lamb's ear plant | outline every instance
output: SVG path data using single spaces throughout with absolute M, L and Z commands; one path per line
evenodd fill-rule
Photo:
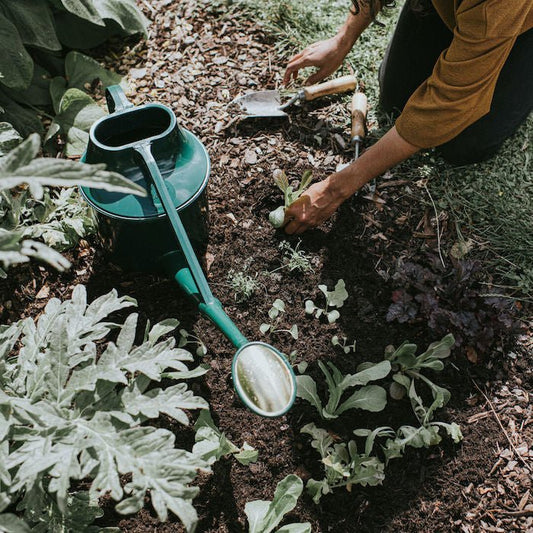
M 259 289 L 261 285 L 257 279 L 242 271 L 236 271 L 232 269 L 228 272 L 227 279 L 227 285 L 233 290 L 236 303 L 242 303 L 248 301 Z
M 142 509 L 148 493 L 158 519 L 166 521 L 169 509 L 180 518 L 189 532 L 195 527 L 197 516 L 191 501 L 200 489 L 190 486 L 199 470 L 209 471 L 209 463 L 194 453 L 175 447 L 175 435 L 170 431 L 150 425 L 150 421 L 164 414 L 184 425 L 189 423 L 187 411 L 208 408 L 207 402 L 192 392 L 184 380 L 177 380 L 170 384 L 159 385 L 166 369 L 186 375 L 190 372 L 186 364 L 194 359 L 190 353 L 176 347 L 174 338 L 162 339 L 175 329 L 176 321 L 163 321 L 147 330 L 140 345 L 136 346 L 137 314 L 131 314 L 120 324 L 106 317 L 136 304 L 131 298 L 118 296 L 114 290 L 88 304 L 84 286 L 76 286 L 69 301 L 51 299 L 36 323 L 30 318 L 0 328 L 0 499 L 5 509 L 10 503 L 24 510 L 24 516 L 29 519 L 41 511 L 39 501 L 52 495 L 61 513 L 66 514 L 71 483 L 77 480 L 89 480 L 91 502 L 106 494 L 117 502 L 116 509 L 119 514 L 132 514 Z M 114 343 L 106 339 L 111 330 L 118 332 Z
M 282 241 L 279 245 L 279 249 L 281 250 L 282 254 L 281 266 L 277 269 L 273 270 L 287 269 L 289 272 L 298 271 L 302 273 L 313 272 L 310 256 L 300 249 L 301 241 L 293 248 L 290 243 L 286 241 Z
M 144 189 L 116 173 L 105 170 L 105 165 L 88 165 L 69 160 L 52 158 L 36 158 L 40 148 L 40 136 L 34 133 L 0 159 L 0 264 L 6 269 L 12 265 L 35 259 L 46 262 L 60 271 L 70 268 L 70 263 L 54 249 L 63 250 L 75 244 L 87 233 L 95 229 L 95 220 L 91 209 L 80 200 L 79 195 L 73 186 L 82 185 L 113 191 L 144 195 Z M 50 186 L 68 186 L 68 189 L 50 190 Z M 0 275 L 6 276 L 6 272 L 0 268 Z M 45 243 L 34 240 L 41 239 Z
M 366 365 L 364 369 L 354 374 L 343 375 L 333 363 L 329 362 L 325 364 L 319 360 L 318 365 L 325 377 L 328 393 L 328 397 L 325 407 L 317 391 L 317 385 L 314 379 L 308 375 L 297 376 L 297 396 L 307 401 L 316 408 L 321 418 L 326 419 L 336 418 L 347 410 L 358 409 L 374 412 L 382 411 L 386 407 L 387 397 L 386 389 L 377 385 L 368 385 L 368 383 L 385 378 L 390 372 L 391 368 L 389 360 L 374 364 Z M 356 388 L 354 392 L 345 398 L 346 391 Z
M 308 188 L 312 181 L 312 171 L 308 170 L 303 173 L 299 186 L 296 190 L 291 186 L 285 173 L 280 170 L 276 170 L 273 175 L 274 181 L 283 194 L 284 200 L 284 204 L 269 213 L 269 221 L 275 229 L 282 228 L 285 223 L 285 210 L 295 201 L 299 198 L 304 191 Z
M 297 476 L 291 474 L 278 483 L 274 496 L 272 501 L 258 500 L 246 503 L 245 508 L 245 513 L 248 519 L 249 533 L 270 533 L 275 530 L 286 514 L 294 509 L 303 490 L 303 481 Z M 307 522 L 305 523 L 294 523 L 286 525 L 276 530 L 276 533 L 311 533 L 311 525 Z
M 285 312 L 285 304 L 282 299 L 277 298 L 273 303 L 271 308 L 268 313 L 269 319 L 269 323 L 262 323 L 260 326 L 260 331 L 263 335 L 284 332 L 290 334 L 294 340 L 298 339 L 298 325 L 292 325 L 290 329 L 283 329 L 278 327 L 282 316 Z
M 305 312 L 318 318 L 325 316 L 330 324 L 335 322 L 340 316 L 338 309 L 342 307 L 348 296 L 345 286 L 344 279 L 339 279 L 333 290 L 329 291 L 326 285 L 319 285 L 318 287 L 324 295 L 326 300 L 325 307 L 318 307 L 313 300 L 305 300 Z

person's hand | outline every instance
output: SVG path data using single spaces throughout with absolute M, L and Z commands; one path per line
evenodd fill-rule
M 349 50 L 342 46 L 340 39 L 336 36 L 329 39 L 314 43 L 296 55 L 289 61 L 284 77 L 283 81 L 285 85 L 292 79 L 296 79 L 300 69 L 311 66 L 318 67 L 319 70 L 308 78 L 306 84 L 313 84 L 318 82 L 327 77 L 338 69 L 342 63 Z
M 340 195 L 333 193 L 329 185 L 329 180 L 327 179 L 314 184 L 308 189 L 294 202 L 285 210 L 285 219 L 287 222 L 284 229 L 289 234 L 298 234 L 310 228 L 317 227 L 330 217 L 344 200 Z

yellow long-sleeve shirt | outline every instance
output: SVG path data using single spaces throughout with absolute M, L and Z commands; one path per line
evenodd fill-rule
M 450 47 L 442 52 L 430 77 L 414 92 L 396 122 L 396 128 L 401 137 L 417 147 L 426 148 L 437 146 L 450 140 L 489 111 L 495 86 L 500 72 L 518 36 L 533 27 L 533 0 L 431 0 L 444 23 L 454 32 Z

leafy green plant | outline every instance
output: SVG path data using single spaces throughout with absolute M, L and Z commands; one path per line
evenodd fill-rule
M 95 502 L 91 502 L 89 492 L 72 492 L 67 496 L 65 512 L 60 511 L 55 501 L 48 495 L 40 494 L 44 497 L 40 502 L 39 513 L 33 512 L 28 520 L 11 513 L 0 514 L 0 530 L 7 533 L 62 533 L 69 531 L 80 533 L 103 533 L 120 532 L 120 528 L 110 527 L 101 528 L 92 524 L 95 520 L 103 516 L 104 512 Z
M 269 221 L 273 227 L 277 229 L 282 227 L 285 223 L 285 211 L 292 203 L 298 199 L 301 195 L 309 186 L 312 180 L 312 171 L 308 170 L 303 173 L 299 186 L 296 190 L 291 186 L 285 173 L 279 169 L 274 172 L 273 178 L 275 183 L 282 192 L 284 197 L 284 205 L 280 206 L 271 212 L 269 214 Z
M 310 315 L 314 315 L 317 319 L 324 315 L 330 324 L 335 322 L 340 316 L 338 309 L 341 308 L 348 297 L 348 294 L 345 288 L 345 283 L 343 279 L 340 279 L 335 286 L 334 291 L 328 291 L 326 284 L 317 286 L 324 295 L 326 299 L 325 308 L 318 307 L 312 300 L 305 300 L 305 312 Z M 334 306 L 336 309 L 331 310 Z
M 245 513 L 248 519 L 249 529 L 249 533 L 269 533 L 273 531 L 283 519 L 283 517 L 295 507 L 298 499 L 303 490 L 303 482 L 297 475 L 289 475 L 277 484 L 274 496 L 273 501 L 258 500 L 246 503 L 245 508 Z M 294 523 L 286 525 L 277 530 L 276 533 L 311 533 L 311 524 L 307 523 Z
M 82 120 L 82 116 L 76 118 L 74 107 L 85 116 L 92 115 L 94 110 L 83 108 L 95 104 L 92 100 L 82 103 L 80 94 L 71 92 L 58 108 L 61 97 L 69 87 L 60 81 L 65 74 L 69 80 L 70 88 L 84 89 L 85 84 L 99 78 L 104 85 L 110 81 L 115 84 L 117 76 L 109 73 L 104 76 L 100 66 L 96 69 L 91 59 L 80 59 L 80 54 L 66 62 L 63 56 L 63 49 L 86 49 L 95 47 L 113 35 L 123 36 L 146 33 L 147 22 L 133 0 L 43 0 L 36 2 L 29 0 L 4 0 L 0 7 L 0 46 L 5 51 L 0 58 L 0 120 L 11 123 L 21 135 L 26 136 L 33 132 L 42 133 L 42 127 L 37 108 L 47 111 L 53 107 L 60 116 L 52 126 L 52 132 L 57 133 L 58 124 L 64 129 L 69 122 Z
M 373 486 L 382 483 L 385 476 L 385 467 L 391 459 L 402 457 L 407 447 L 420 448 L 440 444 L 442 429 L 457 443 L 463 438 L 459 426 L 433 420 L 436 409 L 443 407 L 450 398 L 450 392 L 432 382 L 420 372 L 429 369 L 440 372 L 443 368 L 442 360 L 449 356 L 454 342 L 453 336 L 449 335 L 439 341 L 431 344 L 423 354 L 416 356 L 416 346 L 405 342 L 397 350 L 389 347 L 386 351 L 386 359 L 378 363 L 361 363 L 356 374 L 343 376 L 332 363 L 328 363 L 329 371 L 322 362 L 318 364 L 325 376 L 329 395 L 325 408 L 317 392 L 317 383 L 308 375 L 297 376 L 297 395 L 312 404 L 324 419 L 335 418 L 347 409 L 357 407 L 373 411 L 384 410 L 388 404 L 385 389 L 376 385 L 366 386 L 367 382 L 387 379 L 392 374 L 393 384 L 404 391 L 403 395 L 391 394 L 392 399 L 402 399 L 406 388 L 413 412 L 419 423 L 419 427 L 403 425 L 396 430 L 390 427 L 379 427 L 371 429 L 357 428 L 352 433 L 357 437 L 365 439 L 363 447 L 359 447 L 357 441 L 339 442 L 327 430 L 319 428 L 313 423 L 307 424 L 300 431 L 312 436 L 311 446 L 318 451 L 325 469 L 325 477 L 321 480 L 310 479 L 306 488 L 317 504 L 322 496 L 329 493 L 335 488 L 345 486 L 348 490 L 354 484 Z M 421 381 L 429 387 L 433 396 L 432 405 L 426 406 L 415 385 Z M 339 406 L 342 396 L 347 389 L 354 386 L 363 386 Z M 379 449 L 374 448 L 378 440 L 384 440 Z M 369 394 L 369 387 L 376 387 L 376 393 Z
M 249 275 L 242 271 L 236 271 L 232 269 L 228 272 L 227 281 L 229 287 L 233 290 L 236 303 L 241 303 L 249 300 L 258 290 L 261 286 L 257 279 Z
M 370 382 L 385 378 L 390 373 L 391 367 L 389 360 L 374 364 L 366 364 L 360 365 L 358 373 L 343 375 L 331 361 L 326 365 L 319 360 L 318 365 L 325 377 L 328 390 L 328 399 L 325 407 L 318 393 L 316 381 L 310 376 L 306 375 L 297 376 L 297 396 L 307 401 L 316 408 L 321 418 L 326 419 L 336 418 L 344 412 L 350 409 L 360 409 L 372 412 L 382 411 L 386 405 L 386 391 L 383 387 L 376 385 L 368 385 Z M 351 394 L 341 403 L 342 398 L 347 391 L 356 387 L 356 391 Z
M 36 158 L 40 148 L 40 140 L 38 134 L 33 134 L 0 159 L 0 262 L 4 268 L 35 258 L 46 262 L 59 270 L 64 270 L 70 267 L 69 262 L 49 246 L 63 250 L 74 244 L 94 228 L 95 221 L 89 207 L 80 202 L 78 193 L 73 188 L 56 191 L 49 190 L 47 186 L 63 186 L 84 185 L 113 191 L 144 195 L 144 189 L 116 173 L 105 170 L 105 165 L 89 165 L 63 159 L 49 158 Z M 38 242 L 32 239 L 43 239 L 45 244 Z M 6 275 L 4 271 L 0 269 L 0 274 Z
M 189 332 L 182 327 L 179 331 L 180 337 L 178 343 L 178 347 L 182 348 L 191 344 L 196 346 L 195 352 L 197 356 L 202 357 L 207 354 L 207 348 L 203 341 L 197 336 Z
M 268 334 L 285 332 L 290 334 L 294 340 L 298 340 L 298 329 L 297 325 L 292 325 L 290 329 L 285 329 L 277 328 L 282 314 L 285 313 L 285 303 L 280 299 L 276 299 L 273 303 L 271 308 L 268 313 L 269 318 L 272 323 L 262 323 L 260 326 L 260 331 L 263 335 Z
M 232 454 L 239 463 L 246 465 L 257 461 L 258 455 L 258 451 L 244 441 L 242 448 L 239 448 L 226 438 L 225 434 L 216 427 L 208 410 L 201 412 L 195 424 L 194 428 L 196 432 L 195 437 L 196 443 L 193 448 L 193 453 L 195 454 L 211 465 L 222 457 Z
M 16 503 L 27 519 L 42 513 L 41 503 L 47 494 L 53 495 L 61 513 L 65 514 L 72 480 L 91 479 L 89 493 L 92 501 L 107 493 L 117 503 L 116 510 L 123 515 L 140 511 L 148 492 L 159 520 L 166 520 L 169 509 L 180 518 L 190 532 L 194 528 L 197 516 L 191 502 L 199 488 L 189 486 L 200 470 L 209 471 L 209 464 L 196 454 L 174 447 L 175 435 L 167 430 L 151 426 L 148 421 L 164 414 L 184 425 L 189 423 L 185 409 L 208 409 L 207 401 L 193 394 L 182 379 L 191 375 L 185 363 L 193 360 L 189 352 L 176 348 L 174 338 L 160 340 L 176 328 L 177 320 L 166 320 L 146 329 L 142 343 L 134 347 L 137 327 L 137 314 L 130 314 L 122 325 L 105 319 L 111 314 L 136 304 L 131 298 L 118 296 L 115 290 L 87 304 L 85 287 L 78 285 L 68 301 L 50 300 L 36 323 L 30 318 L 0 328 L 0 498 L 4 508 Z M 155 386 L 168 368 L 173 370 L 177 384 Z M 118 332 L 115 343 L 107 338 L 112 329 Z
M 288 241 L 283 241 L 279 244 L 279 248 L 282 252 L 282 264 L 280 268 L 288 269 L 290 272 L 297 271 L 303 273 L 312 272 L 313 269 L 309 255 L 302 251 L 300 248 L 301 241 L 293 248 Z
M 351 352 L 355 352 L 356 348 L 356 341 L 355 341 L 350 345 L 348 341 L 347 337 L 339 337 L 338 335 L 334 335 L 331 340 L 332 345 L 338 347 L 342 348 L 342 349 L 346 355 L 347 354 Z

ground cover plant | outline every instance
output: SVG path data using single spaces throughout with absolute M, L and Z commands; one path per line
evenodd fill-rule
M 268 334 L 266 339 L 291 358 L 298 375 L 313 378 L 323 411 L 330 400 L 330 388 L 318 363 L 323 364 L 334 387 L 345 376 L 358 376 L 362 362 L 391 368 L 385 377 L 348 388 L 329 410 L 337 417 L 323 418 L 312 404 L 300 397 L 287 416 L 267 421 L 247 411 L 234 395 L 230 377 L 234 349 L 177 289 L 174 282 L 153 273 L 132 273 L 111 265 L 102 241 L 90 236 L 65 254 L 73 267 L 62 274 L 30 262 L 13 266 L 0 285 L 0 323 L 12 326 L 23 318 L 39 319 L 51 298 L 68 301 L 76 284 L 85 284 L 91 302 L 115 289 L 120 297 L 131 294 L 138 302 L 139 325 L 134 345 L 143 345 L 144 324 L 167 323 L 169 316 L 176 328 L 163 338 L 194 352 L 203 345 L 187 378 L 172 377 L 172 369 L 143 394 L 185 382 L 193 395 L 209 402 L 209 409 L 187 409 L 188 426 L 164 414 L 135 427 L 152 427 L 174 437 L 174 448 L 197 454 L 206 465 L 188 487 L 196 493 L 192 503 L 198 517 L 196 532 L 224 533 L 249 531 L 247 504 L 258 501 L 252 523 L 261 528 L 310 527 L 310 531 L 432 531 L 527 530 L 533 526 L 531 511 L 531 411 L 528 392 L 532 385 L 530 340 L 524 335 L 517 344 L 490 349 L 484 365 L 470 365 L 460 345 L 442 362 L 432 348 L 420 354 L 411 345 L 425 346 L 442 336 L 431 331 L 422 315 L 409 322 L 386 321 L 396 281 L 393 277 L 400 261 L 418 263 L 430 252 L 438 258 L 439 245 L 447 270 L 450 264 L 448 253 L 458 241 L 453 222 L 427 180 L 436 164 L 429 153 L 379 179 L 376 191 L 353 199 L 319 230 L 304 233 L 298 240 L 271 229 L 267 214 L 279 204 L 280 194 L 271 177 L 275 169 L 284 169 L 290 184 L 297 184 L 305 171 L 312 168 L 316 181 L 352 158 L 351 149 L 341 147 L 349 132 L 349 113 L 341 96 L 292 109 L 290 121 L 235 124 L 224 105 L 248 89 L 275 88 L 281 78 L 284 59 L 280 60 L 270 28 L 250 20 L 251 12 L 243 12 L 235 0 L 231 11 L 209 2 L 156 0 L 139 4 L 152 22 L 147 42 L 133 49 L 116 41 L 96 57 L 117 72 L 128 72 L 133 104 L 157 101 L 172 106 L 180 124 L 200 137 L 211 157 L 212 171 L 208 187 L 210 231 L 205 266 L 215 294 L 247 338 L 261 340 L 260 325 L 267 322 L 283 329 L 298 326 L 298 339 L 285 332 Z M 143 508 L 133 515 L 118 514 L 112 496 L 101 497 L 98 508 L 84 506 L 85 495 L 76 494 L 80 527 L 117 528 L 123 531 L 186 531 L 185 526 L 172 511 L 162 524 L 147 492 Z M 326 295 L 316 288 L 323 284 L 330 292 L 341 278 L 348 295 L 335 322 L 305 314 L 305 301 L 310 299 L 323 308 Z M 389 15 L 384 17 L 387 27 L 373 26 L 361 50 L 376 49 L 363 57 L 362 83 L 368 95 L 375 91 L 373 76 L 378 66 L 374 52 L 385 46 Z M 386 406 L 380 411 L 351 408 L 335 415 L 348 397 L 370 385 L 385 390 Z M 262 285 L 248 302 L 237 302 L 227 277 L 231 268 L 258 277 Z M 302 270 L 285 267 L 284 241 L 307 256 L 313 269 Z M 284 5 L 309 13 L 308 38 L 313 40 L 314 5 L 288 2 Z M 277 298 L 283 301 L 285 311 L 272 321 L 268 314 Z M 71 524 L 67 498 L 67 514 L 55 518 L 58 530 Z M 24 512 L 11 505 L 0 514 L 20 519 Z M 87 492 L 93 480 L 74 481 L 73 490 Z M 128 308 L 106 321 L 124 325 Z M 331 13 L 345 13 L 346 5 L 329 2 Z M 105 351 L 107 340 L 98 344 L 98 356 Z M 119 479 L 124 487 L 133 480 L 127 475 Z M 377 136 L 372 122 L 369 143 Z M 321 450 L 313 447 L 315 441 L 326 444 Z M 371 122 L 377 116 L 374 107 L 369 114 Z M 438 217 L 440 242 L 435 238 Z M 282 519 L 276 511 L 289 509 Z M 436 203 L 430 203 L 425 184 Z M 336 335 L 342 346 L 331 344 Z M 116 329 L 109 339 L 116 344 Z

